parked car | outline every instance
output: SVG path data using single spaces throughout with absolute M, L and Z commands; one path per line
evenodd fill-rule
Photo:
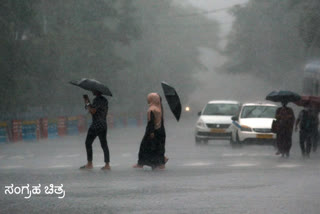
M 232 122 L 231 117 L 237 114 L 240 109 L 241 104 L 237 101 L 228 101 L 224 100 L 214 101 L 214 100 L 208 102 L 201 112 L 198 113 L 199 117 L 196 123 L 195 132 L 195 143 L 197 144 L 204 143 L 208 143 L 208 140 L 218 140 L 225 139 L 229 140 L 231 136 L 231 131 L 230 127 Z
M 278 106 L 274 104 L 264 103 L 246 103 L 242 105 L 239 115 L 232 117 L 233 122 L 231 126 L 232 134 L 230 142 L 233 145 L 244 143 L 248 143 L 267 144 L 275 145 L 276 134 L 271 132 L 271 128 L 273 120 L 275 120 L 276 108 L 277 110 Z

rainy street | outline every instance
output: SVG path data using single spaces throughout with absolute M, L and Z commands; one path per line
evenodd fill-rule
M 293 143 L 291 157 L 287 159 L 276 156 L 274 148 L 269 146 L 246 145 L 240 148 L 231 148 L 228 141 L 209 142 L 209 145 L 195 145 L 193 134 L 195 119 L 183 119 L 180 124 L 173 121 L 166 121 L 167 135 L 166 153 L 169 159 L 165 170 L 152 170 L 147 167 L 143 169 L 133 169 L 132 165 L 136 162 L 138 149 L 144 130 L 144 126 L 123 128 L 109 130 L 108 140 L 111 156 L 111 171 L 106 172 L 99 170 L 103 163 L 103 154 L 97 139 L 94 143 L 93 150 L 95 169 L 82 171 L 77 168 L 86 162 L 84 142 L 86 135 L 69 136 L 58 139 L 50 139 L 37 142 L 25 142 L 5 144 L 0 144 L 0 181 L 1 185 L 0 208 L 0 213 L 140 213 L 282 213 L 297 214 L 301 213 L 316 214 L 320 212 L 319 196 L 320 192 L 320 174 L 319 155 L 313 154 L 309 160 L 302 160 L 296 137 Z M 16 187 L 41 185 L 42 192 L 27 199 L 27 194 L 5 194 L 5 187 L 12 184 Z M 43 187 L 51 185 L 63 185 L 65 197 L 60 199 L 58 194 L 46 194 Z
M 1 0 L 0 15 L 0 161 L 0 214 L 42 213 L 173 214 L 185 213 L 232 214 L 320 214 L 320 149 L 315 146 L 320 139 L 320 0 L 314 0 L 145 0 Z M 273 143 L 277 145 L 260 145 L 257 140 Z

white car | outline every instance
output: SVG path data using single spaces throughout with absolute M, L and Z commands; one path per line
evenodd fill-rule
M 208 102 L 201 112 L 199 112 L 199 118 L 197 121 L 195 131 L 195 140 L 196 144 L 204 143 L 208 143 L 208 140 L 226 139 L 229 140 L 231 136 L 231 131 L 230 126 L 232 122 L 231 117 L 235 115 L 239 112 L 241 104 L 236 101 L 225 101 L 221 100 L 219 101 L 212 101 Z
M 246 103 L 242 105 L 242 106 L 238 116 L 231 117 L 233 121 L 231 126 L 232 134 L 230 143 L 233 145 L 244 143 L 249 143 L 268 144 L 275 145 L 276 134 L 271 132 L 271 128 L 273 120 L 275 120 L 275 116 L 278 106 L 273 104 L 263 103 Z

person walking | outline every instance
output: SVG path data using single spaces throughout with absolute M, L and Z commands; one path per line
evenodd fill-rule
M 164 156 L 165 150 L 165 144 L 166 136 L 163 119 L 163 110 L 161 101 L 161 97 L 156 93 L 149 93 L 147 99 L 147 101 L 149 106 L 147 114 L 148 121 L 145 132 L 144 136 L 141 142 L 138 157 L 138 163 L 132 166 L 135 168 L 141 168 L 145 165 L 152 167 L 152 169 L 165 169 L 165 164 L 168 160 L 168 158 Z
M 107 142 L 107 121 L 106 121 L 108 110 L 108 100 L 103 96 L 101 92 L 97 91 L 93 91 L 93 95 L 96 96 L 91 104 L 89 99 L 87 95 L 84 95 L 85 106 L 88 110 L 92 116 L 92 123 L 88 131 L 85 143 L 87 155 L 87 164 L 79 168 L 82 169 L 93 169 L 93 156 L 92 145 L 96 137 L 98 136 L 100 141 L 101 146 L 104 154 L 104 158 L 105 166 L 100 169 L 105 170 L 110 170 L 111 168 L 109 164 L 110 160 L 109 154 L 109 150 Z
M 312 145 L 312 140 L 314 140 L 316 132 L 318 131 L 318 120 L 311 108 L 308 106 L 301 110 L 300 112 L 297 120 L 295 126 L 295 131 L 298 131 L 298 125 L 300 129 L 299 136 L 299 140 L 302 156 L 308 158 L 310 157 L 310 153 Z
M 279 107 L 276 112 L 277 128 L 277 133 L 276 131 L 277 137 L 277 144 L 278 150 L 276 154 L 279 155 L 280 153 L 282 157 L 287 156 L 285 157 L 289 157 L 292 144 L 292 134 L 294 125 L 295 117 L 292 109 L 288 107 L 287 106 L 287 102 L 282 102 L 282 107 Z

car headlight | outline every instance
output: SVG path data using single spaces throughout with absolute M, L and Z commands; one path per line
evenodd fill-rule
M 206 128 L 206 127 L 205 123 L 201 120 L 200 119 L 197 123 L 197 126 L 202 128 Z
M 241 129 L 240 127 L 241 131 L 252 132 L 252 130 L 249 126 L 241 125 Z

